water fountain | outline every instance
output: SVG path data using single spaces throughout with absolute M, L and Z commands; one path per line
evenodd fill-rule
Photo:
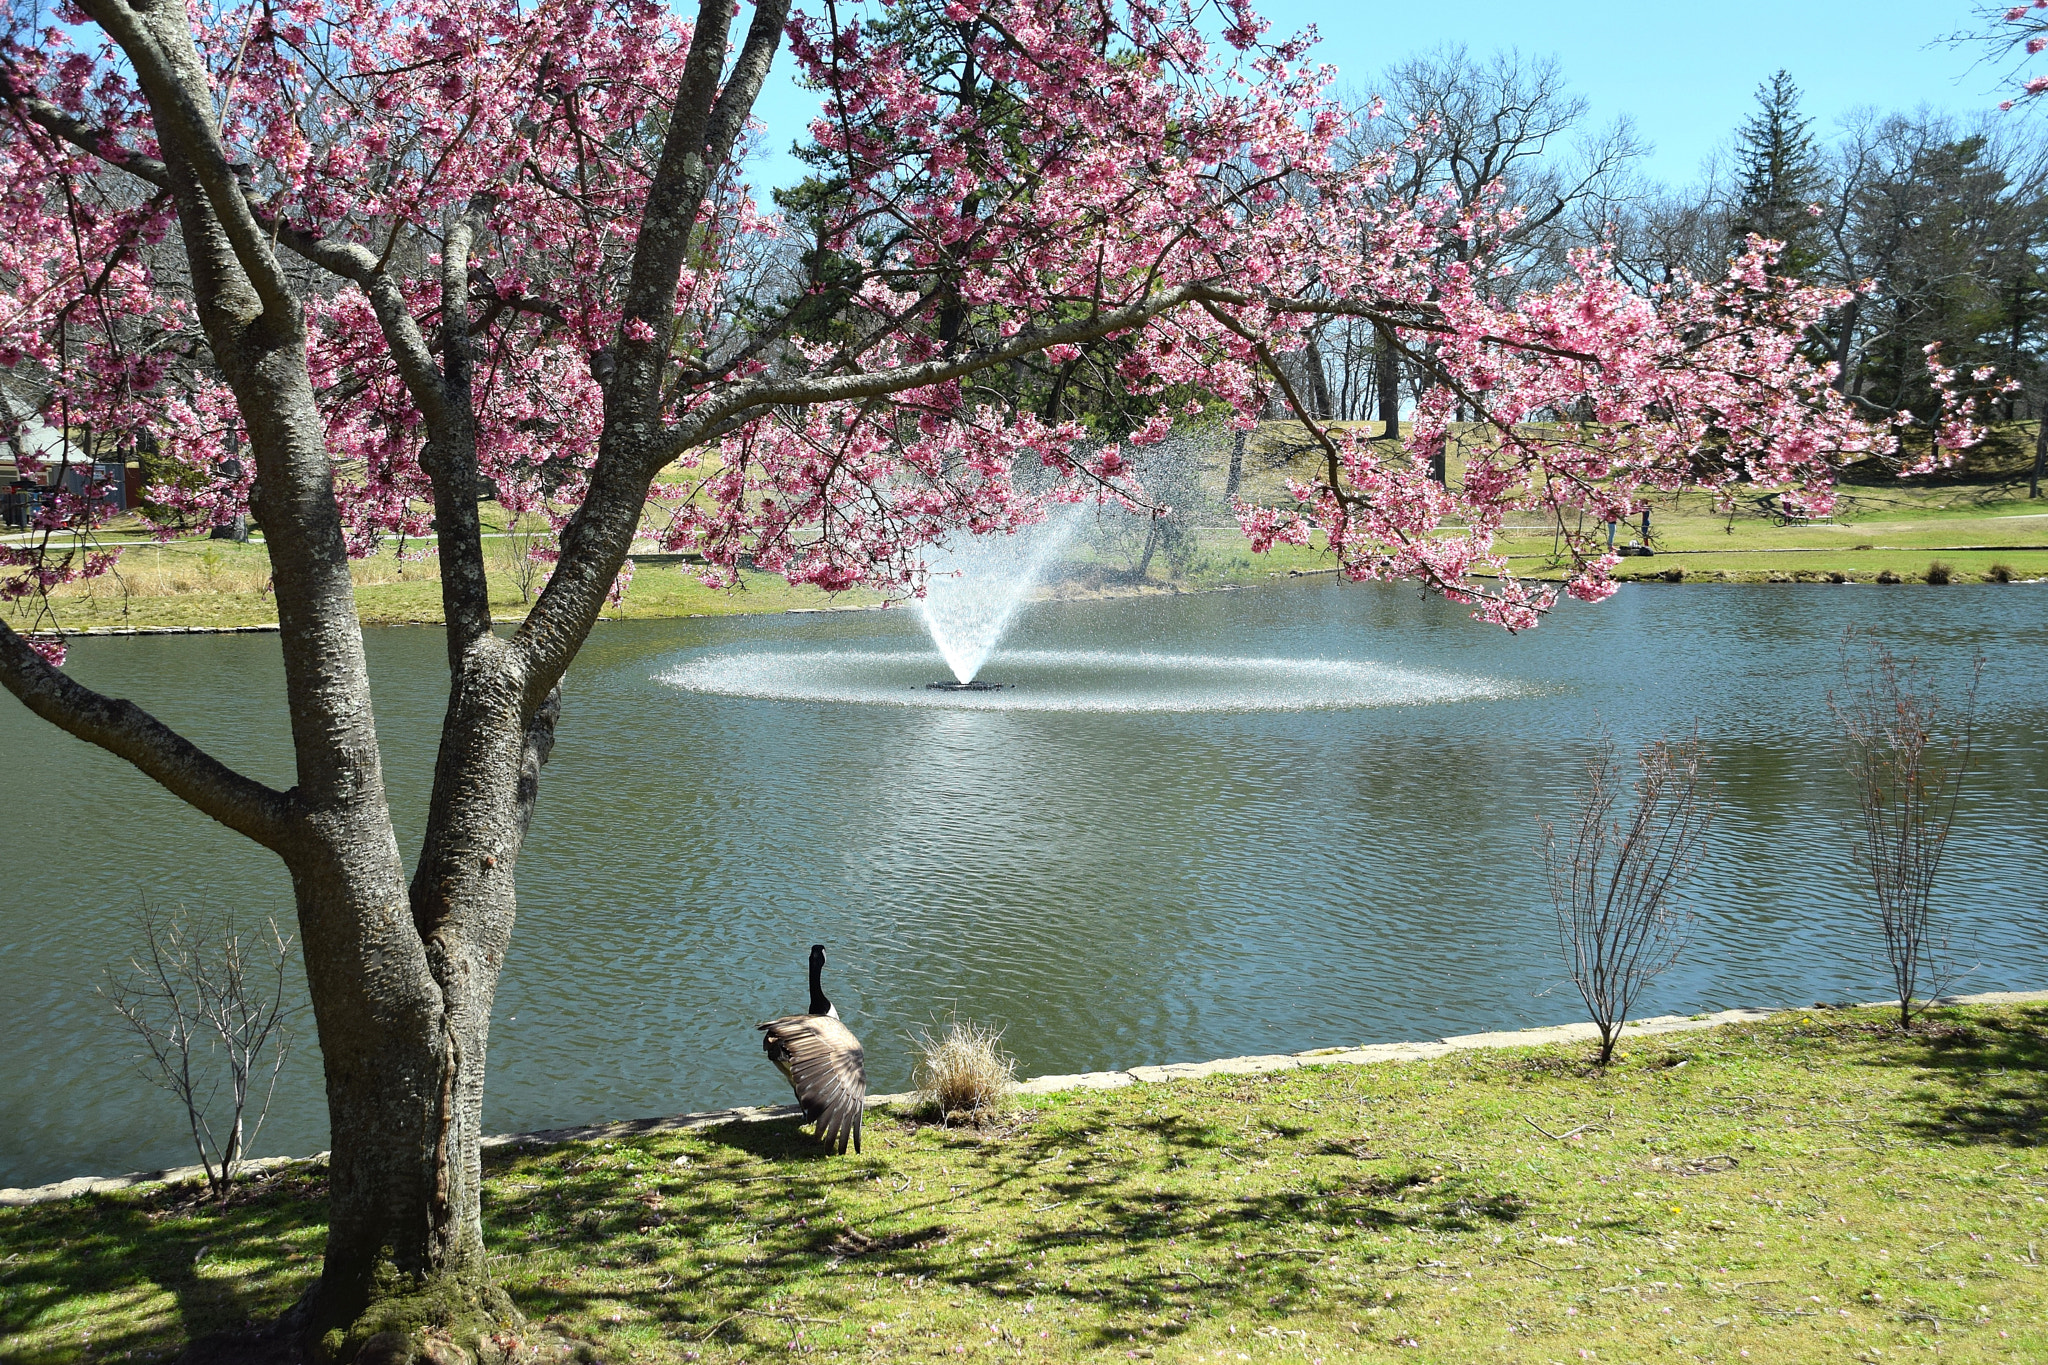
M 927 629 L 955 679 L 926 684 L 930 689 L 944 691 L 991 691 L 1006 685 L 977 681 L 978 673 L 1053 560 L 1071 539 L 1082 509 L 1060 505 L 1042 523 L 1005 535 L 956 534 L 930 556 L 920 611 Z
M 829 645 L 818 642 L 703 650 L 662 671 L 661 680 L 686 692 L 768 701 L 1025 713 L 1197 714 L 1336 710 L 1483 701 L 1522 695 L 1526 688 L 1503 679 L 1351 659 L 1134 650 L 1096 636 L 1066 648 L 1007 648 L 1000 657 L 1003 685 L 930 687 L 930 650 L 894 635 Z M 1073 625 L 1086 632 L 1086 618 L 1076 618 Z
M 662 676 L 665 682 L 691 692 L 779 701 L 1029 712 L 1237 712 L 1342 709 L 1479 700 L 1514 695 L 1517 687 L 1494 679 L 1343 658 L 1169 652 L 1134 648 L 1130 634 L 1095 632 L 1102 608 L 1064 609 L 1061 621 L 1033 624 L 1030 644 L 1003 648 L 1000 681 L 978 676 L 1059 557 L 1091 521 L 1088 505 L 1056 506 L 1044 522 L 1008 535 L 957 535 L 929 555 L 925 594 L 917 604 L 922 624 L 952 677 L 932 682 L 930 646 L 912 646 L 897 623 L 878 621 L 858 644 L 842 635 L 851 621 L 832 627 L 840 642 L 705 651 L 681 661 Z M 1184 498 L 1198 496 L 1190 481 Z

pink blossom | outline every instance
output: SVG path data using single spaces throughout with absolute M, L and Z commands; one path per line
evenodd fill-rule
M 1893 434 L 1848 408 L 1799 339 L 1847 294 L 1788 282 L 1769 268 L 1780 244 L 1750 238 L 1723 277 L 1631 289 L 1599 247 L 1576 253 L 1555 285 L 1509 294 L 1493 250 L 1522 220 L 1501 194 L 1404 200 L 1388 182 L 1392 161 L 1338 155 L 1355 122 L 1305 33 L 1277 39 L 1245 0 L 1218 0 L 1218 25 L 1185 7 L 1036 0 L 956 0 L 944 9 L 980 79 L 1006 91 L 1000 121 L 929 74 L 888 26 L 801 14 L 787 28 L 788 55 L 831 108 L 811 129 L 842 187 L 818 223 L 782 224 L 746 190 L 743 148 L 711 177 L 671 299 L 629 292 L 657 137 L 682 78 L 691 30 L 655 0 L 552 0 L 458 15 L 422 0 L 280 0 L 247 42 L 239 9 L 192 9 L 201 59 L 237 77 L 219 85 L 220 137 L 246 161 L 271 228 L 316 229 L 388 259 L 388 293 L 326 275 L 304 293 L 306 356 L 350 554 L 434 530 L 427 415 L 403 341 L 434 345 L 446 322 L 437 262 L 450 221 L 479 214 L 469 278 L 476 471 L 549 566 L 611 440 L 666 468 L 645 499 L 642 531 L 665 548 L 702 554 L 706 581 L 730 586 L 744 564 L 825 588 L 914 593 L 926 548 L 960 529 L 999 535 L 1076 500 L 1156 510 L 1134 472 L 1140 451 L 1205 413 L 1247 431 L 1271 402 L 1292 403 L 1275 362 L 1301 353 L 1332 305 L 1410 321 L 1437 377 L 1401 443 L 1374 442 L 1296 412 L 1324 459 L 1273 506 L 1233 507 L 1253 550 L 1317 544 L 1350 580 L 1414 580 L 1509 630 L 1537 625 L 1559 590 L 1520 581 L 1497 541 L 1525 516 L 1556 526 L 1570 564 L 1562 592 L 1592 602 L 1614 591 L 1613 562 L 1585 528 L 1681 488 L 1780 487 L 1818 507 L 1837 463 L 1895 449 Z M 166 536 L 247 514 L 259 471 L 236 398 L 213 369 L 191 299 L 138 245 L 170 240 L 176 210 L 7 104 L 0 111 L 0 361 L 47 371 L 73 423 L 114 444 L 152 442 L 176 474 L 150 493 Z M 155 147 L 150 111 L 121 63 L 67 29 L 0 39 L 0 70 L 103 130 L 105 149 Z M 950 357 L 1009 343 L 1014 364 L 1116 386 L 1138 414 L 1127 444 L 1103 445 L 1081 423 L 992 399 L 981 374 L 946 370 Z M 53 498 L 39 544 L 10 548 L 0 592 L 33 596 L 106 570 L 104 500 Z M 827 328 L 761 328 L 813 233 L 857 283 L 790 285 L 792 298 L 844 308 Z M 659 365 L 658 398 L 612 431 L 598 374 Z M 1974 439 L 1976 411 L 1960 397 L 1944 408 L 1939 459 Z M 1466 468 L 1452 488 L 1428 474 L 1457 442 Z M 938 280 L 964 334 L 941 335 Z M 1965 386 L 1928 357 L 1945 396 Z

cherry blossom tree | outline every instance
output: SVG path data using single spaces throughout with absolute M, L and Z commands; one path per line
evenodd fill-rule
M 1773 244 L 1754 240 L 1725 276 L 1633 290 L 1591 249 L 1554 288 L 1488 289 L 1492 250 L 1522 218 L 1503 197 L 1387 194 L 1389 160 L 1332 157 L 1348 125 L 1304 39 L 1275 40 L 1242 0 L 910 0 L 792 15 L 789 0 L 704 0 L 686 22 L 648 0 L 515 0 L 459 11 L 411 0 L 64 0 L 48 13 L 14 10 L 0 50 L 0 367 L 37 384 L 48 424 L 91 448 L 149 448 L 185 471 L 156 500 L 205 522 L 246 511 L 261 524 L 279 615 L 297 782 L 280 791 L 233 770 L 132 703 L 98 694 L 63 672 L 61 640 L 0 627 L 0 681 L 38 715 L 121 757 L 203 813 L 273 850 L 290 871 L 327 1079 L 333 1152 L 326 1260 L 289 1326 L 322 1358 L 351 1358 L 387 1324 L 433 1322 L 474 1344 L 517 1319 L 486 1267 L 478 1195 L 488 1014 L 515 923 L 514 869 L 561 715 L 559 684 L 645 535 L 702 554 L 714 582 L 746 563 L 824 588 L 916 592 L 924 550 L 952 530 L 1002 534 L 1064 499 L 1150 506 L 1127 449 L 1020 402 L 1018 385 L 1114 342 L 1116 381 L 1157 408 L 1130 438 L 1141 446 L 1205 409 L 1246 427 L 1277 397 L 1325 456 L 1283 505 L 1237 507 L 1252 544 L 1325 544 L 1350 579 L 1413 579 L 1511 630 L 1537 625 L 1555 589 L 1514 579 L 1494 540 L 1512 513 L 1556 517 L 1572 556 L 1566 592 L 1600 600 L 1614 562 L 1573 528 L 1628 515 L 1653 491 L 1761 482 L 1820 512 L 1838 461 L 1895 449 L 1893 434 L 1857 419 L 1798 340 L 1840 297 L 1772 273 Z M 348 565 L 385 535 L 437 534 L 450 686 L 424 839 L 407 865 L 388 809 Z M 1399 343 L 1432 384 L 1404 445 L 1369 442 L 1314 417 L 1280 363 L 1334 317 L 1358 319 Z M 752 102 L 783 47 L 824 102 L 812 136 L 807 244 L 753 202 L 740 175 Z M 485 495 L 557 523 L 548 582 L 509 633 L 494 632 L 477 505 Z M 57 583 L 109 569 L 92 490 L 45 506 L 30 545 L 6 547 L 5 593 L 46 603 Z M 1468 462 L 1454 488 L 1428 474 L 1454 437 Z M 1934 459 L 1972 436 L 1960 410 L 1946 413 Z
M 2032 64 L 2029 60 L 2048 49 L 2048 0 L 2031 0 L 2016 6 L 1986 5 L 1976 11 L 1984 28 L 1980 34 L 1957 34 L 1951 41 L 1982 44 L 1990 50 L 1993 60 L 2014 59 L 2015 73 L 2012 78 L 2019 88 L 2013 96 L 2001 102 L 2000 109 L 2010 111 L 2017 104 L 2048 94 L 2048 75 L 2025 75 L 2024 67 Z

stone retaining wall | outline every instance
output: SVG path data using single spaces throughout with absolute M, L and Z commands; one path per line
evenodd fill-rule
M 1476 1033 L 1430 1041 L 1319 1048 L 1296 1053 L 1243 1056 L 1200 1062 L 1139 1066 L 1126 1070 L 1040 1076 L 1017 1084 L 1014 1093 L 1032 1095 L 1083 1089 L 1114 1089 L 1137 1084 L 1158 1084 L 1218 1075 L 1258 1074 L 1309 1066 L 1377 1064 L 1430 1059 L 1466 1050 L 1541 1046 L 1598 1039 L 1595 1025 L 1585 1022 L 1520 1030 Z M 622 1139 L 647 1134 L 737 1123 L 801 1119 L 801 1110 L 792 1103 L 734 1108 L 636 1120 L 484 1137 L 480 1145 L 486 1149 Z M 189 1166 L 108 1177 L 79 1177 L 32 1188 L 0 1188 L 0 1207 L 15 1207 L 151 1184 L 204 1179 L 203 1167 Z M 1743 1008 L 1689 1016 L 1661 1016 L 1628 1022 L 1626 1037 L 1688 1032 L 1762 1020 L 1785 1010 Z M 2048 991 L 1986 993 L 1942 998 L 1941 1004 L 1982 1005 L 2048 1002 Z M 259 1173 L 298 1163 L 325 1163 L 327 1152 L 305 1157 L 260 1158 L 244 1163 L 243 1172 Z M 910 1102 L 914 1094 L 869 1095 L 868 1107 Z M 1868 1002 L 1858 1008 L 1895 1008 L 1897 1001 Z M 1823 1006 L 1791 1012 L 1825 1012 Z

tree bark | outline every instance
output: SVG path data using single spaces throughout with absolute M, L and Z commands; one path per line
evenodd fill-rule
M 425 1290 L 443 1275 L 481 1284 L 485 1270 L 476 1219 L 459 1217 L 461 1156 L 433 1129 L 450 1108 L 449 1085 L 464 1042 L 480 1053 L 481 1037 L 465 1038 L 466 1015 L 450 1011 L 424 942 L 411 923 L 404 872 L 386 802 L 368 676 L 322 418 L 313 397 L 303 312 L 247 205 L 204 112 L 211 109 L 208 81 L 181 4 L 94 0 L 89 10 L 129 56 L 154 114 L 208 343 L 247 426 L 256 471 L 250 502 L 264 525 L 277 607 L 297 775 L 288 825 L 272 843 L 291 873 L 311 997 L 325 1063 L 331 1127 L 331 1218 L 323 1276 L 303 1308 L 313 1344 L 336 1350 L 354 1344 L 345 1330 L 377 1296 Z
M 1381 439 L 1391 442 L 1400 439 L 1400 370 L 1398 353 L 1391 335 L 1383 327 L 1378 333 L 1374 349 L 1375 379 L 1380 419 L 1383 424 Z
M 320 1284 L 305 1306 L 305 1336 L 321 1358 L 352 1359 L 375 1336 L 431 1324 L 473 1338 L 518 1318 L 488 1274 L 482 1234 L 480 1138 L 490 1012 L 515 919 L 514 872 L 559 712 L 557 691 L 522 725 L 523 700 L 500 646 L 463 671 L 452 689 L 426 839 L 402 912 L 388 914 L 395 959 L 388 991 L 365 990 L 347 952 L 305 944 L 325 1055 L 333 1142 L 328 1246 Z M 303 913 L 337 880 L 316 875 L 296 880 Z
M 1144 580 L 1149 570 L 1149 565 L 1157 548 L 1160 536 L 1162 518 L 1156 513 L 1149 520 L 1146 539 L 1140 559 L 1133 576 L 1137 580 Z
M 1327 419 L 1334 417 L 1337 411 L 1321 349 L 1315 336 L 1311 334 L 1302 352 L 1310 400 L 1316 418 Z
M 509 641 L 492 633 L 476 503 L 478 480 L 467 307 L 470 219 L 453 216 L 444 235 L 440 346 L 430 346 L 384 262 L 358 245 L 263 221 L 228 163 L 212 120 L 213 92 L 183 4 L 168 0 L 85 0 L 85 8 L 123 50 L 152 112 L 158 157 L 129 152 L 62 111 L 34 101 L 31 113 L 59 135 L 170 193 L 176 206 L 199 320 L 249 433 L 253 507 L 265 528 L 279 618 L 298 784 L 281 794 L 237 774 L 130 703 L 102 696 L 64 676 L 0 622 L 0 681 L 44 717 L 124 758 L 196 807 L 280 854 L 292 877 L 305 965 L 324 1060 L 331 1133 L 329 1230 L 322 1274 L 290 1319 L 315 1358 L 352 1359 L 381 1334 L 380 1359 L 413 1355 L 421 1328 L 438 1327 L 470 1347 L 518 1316 L 490 1279 L 482 1236 L 480 1142 L 490 1011 L 515 920 L 514 872 L 559 714 L 559 681 L 594 622 L 627 550 L 657 466 L 666 354 L 658 344 L 620 338 L 617 377 L 606 383 L 606 424 L 588 498 L 565 533 L 559 567 L 522 629 Z M 341 517 L 307 363 L 307 329 L 294 287 L 274 255 L 279 245 L 357 285 L 370 302 L 423 422 L 442 555 L 450 685 L 425 839 L 409 879 L 391 825 Z M 759 3 L 743 50 L 725 73 L 731 6 L 704 0 L 638 241 L 625 311 L 667 337 L 677 281 L 713 170 L 727 160 L 779 41 L 788 0 Z
M 1851 363 L 1856 329 L 1860 316 L 1862 300 L 1860 295 L 1853 295 L 1837 316 L 1838 331 L 1831 357 L 1839 370 L 1832 384 L 1837 392 L 1848 395 L 1851 385 Z
M 2035 454 L 2029 481 L 2029 499 L 2035 499 L 2041 497 L 2040 486 L 2044 473 L 2048 470 L 2048 438 L 2048 410 L 2037 415 L 2037 434 Z

